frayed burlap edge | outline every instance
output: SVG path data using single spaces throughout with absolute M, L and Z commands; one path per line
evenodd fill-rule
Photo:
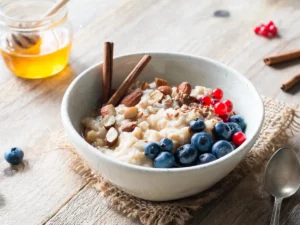
M 263 98 L 265 109 L 265 117 L 264 124 L 257 141 L 249 152 L 246 158 L 239 164 L 237 168 L 217 184 L 208 190 L 197 195 L 187 198 L 175 201 L 165 202 L 153 202 L 140 199 L 127 194 L 105 180 L 91 169 L 81 157 L 75 152 L 73 148 L 62 134 L 59 135 L 59 142 L 56 138 L 56 144 L 61 143 L 58 148 L 61 149 L 67 149 L 71 151 L 73 155 L 69 163 L 73 169 L 98 190 L 102 192 L 106 198 L 108 203 L 112 205 L 117 210 L 124 215 L 131 218 L 138 218 L 142 224 L 149 225 L 177 224 L 182 225 L 186 223 L 191 217 L 192 211 L 197 210 L 207 203 L 215 199 L 240 182 L 245 176 L 262 168 L 263 164 L 277 148 L 282 147 L 294 133 L 300 130 L 300 124 L 296 121 L 299 116 L 297 111 L 298 105 L 290 106 L 290 107 L 279 101 L 268 98 Z

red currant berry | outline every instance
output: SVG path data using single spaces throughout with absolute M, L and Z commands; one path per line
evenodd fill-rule
M 213 99 L 211 103 L 213 106 L 219 102 L 221 102 L 219 100 L 215 99 L 214 100 Z
M 255 34 L 259 34 L 260 28 L 260 26 L 257 26 L 257 28 L 256 26 L 254 30 Z
M 233 109 L 233 104 L 230 100 L 226 100 L 223 102 L 227 107 L 227 112 L 231 112 Z
M 209 106 L 211 104 L 211 100 L 210 96 L 205 95 L 200 98 L 200 103 L 205 106 Z
M 269 21 L 269 22 L 266 26 L 266 27 L 269 31 L 269 28 L 273 25 L 274 25 L 273 21 Z
M 269 32 L 274 36 L 278 35 L 277 34 L 277 27 L 273 25 L 271 25 L 269 29 Z
M 224 103 L 220 102 L 219 102 L 215 104 L 214 107 L 214 112 L 218 115 L 223 115 L 227 113 L 227 107 Z
M 230 118 L 228 114 L 223 114 L 225 115 L 221 115 L 219 116 L 223 121 L 223 122 L 227 123 L 225 122 L 229 122 L 229 118 Z
M 217 88 L 212 91 L 212 96 L 214 99 L 221 100 L 223 96 L 223 91 L 221 89 Z
M 236 133 L 232 136 L 232 140 L 234 144 L 236 144 L 238 146 L 242 144 L 246 139 L 246 137 L 244 133 L 242 132 L 238 132 Z

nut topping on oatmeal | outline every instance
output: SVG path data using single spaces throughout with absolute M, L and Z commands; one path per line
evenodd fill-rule
M 145 90 L 150 88 L 149 84 L 148 83 L 144 81 L 144 83 L 143 81 L 140 88 L 142 89 L 140 90 Z
M 161 86 L 165 86 L 169 83 L 165 80 L 160 78 L 155 78 L 155 83 L 157 88 Z
M 133 119 L 137 117 L 138 113 L 138 108 L 136 107 L 131 107 L 127 109 L 124 113 L 124 118 L 127 119 Z
M 165 95 L 171 95 L 172 93 L 172 88 L 168 86 L 164 85 L 166 86 L 162 86 L 158 87 L 158 90 Z
M 113 146 L 117 142 L 119 134 L 118 134 L 117 130 L 113 127 L 111 127 L 108 131 L 106 135 L 106 144 L 109 146 Z
M 130 122 L 123 124 L 121 128 L 122 132 L 132 132 L 134 130 L 138 123 L 135 121 L 134 122 Z
M 107 105 L 101 108 L 100 113 L 102 117 L 104 117 L 108 115 L 116 115 L 116 111 L 114 106 L 112 104 L 108 104 L 110 105 Z
M 163 93 L 159 92 L 161 91 L 155 90 L 154 92 L 150 94 L 150 98 L 156 102 L 160 102 L 163 98 L 164 97 Z
M 114 125 L 116 121 L 116 120 L 115 116 L 111 115 L 108 115 L 104 117 L 102 121 L 103 125 L 106 129 L 109 129 L 114 126 Z
M 138 101 L 140 101 L 143 94 L 144 93 L 140 90 L 138 89 L 134 91 L 129 94 L 122 99 L 121 104 L 123 104 L 128 107 L 134 106 L 140 102 Z
M 190 84 L 187 82 L 182 82 L 178 87 L 178 91 L 184 94 L 189 95 L 191 94 L 191 90 L 192 90 L 191 84 Z

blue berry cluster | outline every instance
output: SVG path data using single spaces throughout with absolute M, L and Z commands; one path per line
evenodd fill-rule
M 185 167 L 200 164 L 205 164 L 211 162 L 228 154 L 236 148 L 236 143 L 232 142 L 232 137 L 235 133 L 245 131 L 246 127 L 245 121 L 240 115 L 231 116 L 228 123 L 218 122 L 214 127 L 212 136 L 205 132 L 205 125 L 204 121 L 198 118 L 190 122 L 190 131 L 194 133 L 191 139 L 191 143 L 180 146 L 175 152 L 175 154 L 172 154 L 174 145 L 172 140 L 165 138 L 160 141 L 160 143 L 152 142 L 148 143 L 144 148 L 144 152 L 147 157 L 154 160 L 154 167 L 159 168 L 170 168 L 176 166 L 181 166 Z

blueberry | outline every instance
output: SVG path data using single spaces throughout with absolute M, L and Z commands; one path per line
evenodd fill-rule
M 213 141 L 212 142 L 212 137 L 208 134 L 204 132 L 200 132 L 193 135 L 191 139 L 191 144 L 198 150 L 202 153 L 210 151 Z
M 213 161 L 217 159 L 216 158 L 215 155 L 214 155 L 210 153 L 203 153 L 205 154 L 201 154 L 199 157 L 199 164 L 205 164 Z
M 226 123 L 222 122 L 217 122 L 219 123 L 216 123 L 213 129 L 213 132 L 215 136 L 219 139 L 224 140 L 228 140 L 230 139 L 232 135 L 231 134 L 231 130 L 230 128 Z
M 245 131 L 246 127 L 246 123 L 244 119 L 244 118 L 239 115 L 235 115 L 231 116 L 229 120 L 230 122 L 234 122 L 238 124 L 242 130 L 243 131 Z
M 169 168 L 173 167 L 175 163 L 175 159 L 173 155 L 169 152 L 162 152 L 155 158 L 154 163 L 154 167 L 157 168 Z
M 189 166 L 193 165 L 196 161 L 198 156 L 198 152 L 196 148 L 190 144 L 185 144 L 177 149 L 175 156 L 177 163 L 183 166 Z
M 223 140 L 221 140 L 217 142 L 213 145 L 212 149 L 212 153 L 218 158 L 220 158 L 226 155 L 234 150 L 232 145 L 228 142 Z
M 200 118 L 197 118 L 193 120 L 190 123 L 190 130 L 195 133 L 198 132 L 204 131 L 205 127 L 205 125 L 204 121 L 199 119 Z
M 160 146 L 163 152 L 164 151 L 172 152 L 174 145 L 172 140 L 168 138 L 165 138 L 161 140 L 159 146 L 160 144 Z
M 11 148 L 9 152 L 7 152 L 4 154 L 5 160 L 9 163 L 13 165 L 17 165 L 21 163 L 23 159 L 24 155 L 24 153 L 20 148 L 14 147 L 12 148 Z
M 237 123 L 233 122 L 229 122 L 226 124 L 230 127 L 231 131 L 231 135 L 232 135 L 238 132 L 242 132 L 242 129 L 241 128 Z
M 158 144 L 154 142 L 151 142 L 147 144 L 144 148 L 144 152 L 147 157 L 151 159 L 153 159 L 158 156 L 162 149 L 161 148 Z

